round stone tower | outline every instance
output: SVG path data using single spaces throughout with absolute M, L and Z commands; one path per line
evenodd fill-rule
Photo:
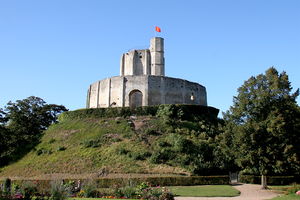
M 146 106 L 164 104 L 182 104 L 207 105 L 206 92 L 206 88 L 200 84 L 176 78 L 166 77 L 165 72 L 164 45 L 164 39 L 159 37 L 155 37 L 150 40 L 150 45 L 149 49 L 136 49 L 122 54 L 120 64 L 120 76 L 112 77 L 98 81 L 90 85 L 87 96 L 87 108 L 118 107 L 131 107 Z
M 160 37 L 155 37 L 151 39 L 150 44 L 151 63 L 151 75 L 160 76 L 164 76 L 165 74 L 165 68 L 164 49 L 164 39 Z

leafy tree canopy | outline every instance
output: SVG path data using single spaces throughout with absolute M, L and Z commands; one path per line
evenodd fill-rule
M 300 144 L 300 109 L 295 100 L 299 94 L 299 88 L 293 94 L 291 84 L 288 79 L 288 75 L 284 72 L 279 74 L 275 68 L 271 67 L 265 73 L 249 79 L 238 89 L 238 94 L 234 99 L 233 104 L 228 112 L 223 115 L 226 122 L 225 141 L 232 154 L 236 156 L 237 164 L 249 173 L 266 175 L 267 174 L 276 174 L 299 173 L 300 167 Z
M 1 163 L 7 163 L 8 161 L 16 159 L 29 150 L 38 142 L 42 134 L 42 131 L 46 129 L 48 126 L 57 121 L 57 115 L 64 111 L 68 111 L 63 105 L 47 104 L 42 98 L 32 96 L 25 99 L 14 102 L 9 102 L 5 108 L 6 111 L 0 110 L 0 141 L 1 147 L 0 154 L 0 159 Z

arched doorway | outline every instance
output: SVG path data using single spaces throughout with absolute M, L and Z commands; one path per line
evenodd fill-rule
M 143 96 L 142 92 L 138 90 L 134 90 L 130 92 L 129 97 L 129 106 L 133 108 L 137 107 L 142 106 L 142 102 Z

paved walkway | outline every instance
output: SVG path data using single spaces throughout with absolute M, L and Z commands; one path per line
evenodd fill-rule
M 247 184 L 241 184 L 239 185 L 234 185 L 233 187 L 241 192 L 241 194 L 240 196 L 232 197 L 175 197 L 175 200 L 264 200 L 271 199 L 279 195 L 269 190 L 261 190 L 261 185 Z

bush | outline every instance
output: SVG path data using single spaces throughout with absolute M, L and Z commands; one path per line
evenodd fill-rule
M 63 181 L 57 180 L 53 180 L 55 181 L 51 181 L 50 198 L 50 200 L 66 200 L 68 197 L 68 193 L 67 189 L 63 183 Z
M 122 147 L 117 149 L 116 150 L 117 154 L 122 155 L 126 155 L 130 152 L 128 150 Z
M 123 197 L 128 198 L 135 198 L 136 196 L 136 188 L 132 186 L 124 186 L 126 187 L 117 188 L 115 189 L 114 194 L 116 197 L 121 198 Z
M 44 154 L 49 154 L 49 155 L 53 153 L 52 150 L 43 148 L 41 148 L 37 150 L 36 153 L 38 156 Z
M 102 178 L 97 180 L 99 189 L 100 188 L 108 188 L 113 185 L 117 185 L 120 187 L 128 185 L 128 182 L 132 182 L 134 184 L 140 184 L 143 182 L 147 182 L 151 185 L 170 186 L 180 186 L 201 185 L 225 185 L 229 184 L 230 180 L 228 175 L 223 175 L 225 176 L 178 176 L 154 177 L 132 178 Z
M 31 181 L 26 181 L 22 183 L 21 187 L 21 191 L 23 195 L 24 200 L 31 200 L 33 196 L 35 196 L 36 195 L 38 190 L 37 189 L 37 185 Z
M 81 192 L 83 197 L 90 198 L 94 198 L 98 196 L 97 185 L 97 183 L 93 180 L 86 180 L 83 184 Z
M 11 179 L 7 178 L 6 178 L 3 185 L 3 193 L 6 197 L 7 196 L 11 194 L 11 188 L 12 182 L 11 184 Z
M 98 139 L 87 139 L 89 140 L 85 140 L 79 144 L 83 145 L 85 148 L 89 148 L 91 147 L 93 148 L 100 147 L 101 143 L 102 142 Z
M 93 118 L 100 118 L 104 117 L 108 118 L 115 117 L 128 117 L 132 115 L 142 116 L 149 115 L 153 116 L 157 115 L 161 116 L 165 116 L 169 119 L 170 117 L 174 117 L 174 119 L 191 120 L 195 120 L 197 121 L 202 118 L 210 118 L 217 119 L 217 117 L 219 110 L 213 107 L 196 105 L 169 105 L 165 105 L 147 106 L 142 107 L 138 107 L 133 109 L 129 107 L 102 108 L 98 108 L 82 109 L 74 111 L 63 112 L 63 113 L 59 115 L 59 121 L 74 119 Z
M 135 160 L 145 160 L 152 155 L 151 154 L 150 152 L 131 152 L 127 155 L 129 155 L 129 157 Z
M 50 139 L 48 143 L 51 144 L 57 141 L 53 138 L 51 139 Z
M 66 149 L 67 148 L 63 146 L 59 146 L 57 149 L 57 151 L 65 151 Z
M 174 200 L 174 196 L 171 192 L 167 191 L 163 191 L 163 193 L 159 196 L 159 200 Z
M 293 176 L 267 176 L 267 184 L 270 185 L 287 185 L 291 184 L 295 182 L 295 177 Z M 261 184 L 261 176 L 249 175 L 240 175 L 239 177 L 239 181 L 243 183 L 260 184 Z
M 158 187 L 150 187 L 152 186 L 148 183 L 142 182 L 141 184 L 136 187 L 136 192 L 140 198 L 144 199 L 155 200 L 174 200 L 174 195 L 169 191 L 166 188 L 157 186 Z

